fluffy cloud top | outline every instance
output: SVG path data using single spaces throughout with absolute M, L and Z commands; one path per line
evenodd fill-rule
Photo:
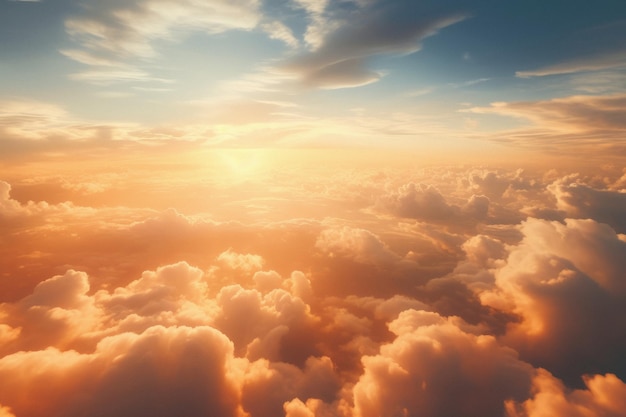
M 569 217 L 584 218 L 588 218 L 608 224 L 620 233 L 626 232 L 626 222 L 623 215 L 626 204 L 626 192 L 618 190 L 608 190 L 598 189 L 585 184 L 577 183 L 575 179 L 563 178 L 555 182 L 547 188 L 553 193 L 557 200 L 557 207 L 566 212 Z
M 363 357 L 364 373 L 354 388 L 355 415 L 361 417 L 407 415 L 442 416 L 456 415 L 475 416 L 499 416 L 503 414 L 505 400 L 511 398 L 525 398 L 530 386 L 532 367 L 518 359 L 516 354 L 512 349 L 500 347 L 494 338 L 487 336 L 476 336 L 464 332 L 451 322 L 434 313 L 407 310 L 389 325 L 397 337 L 392 343 L 381 347 L 380 355 Z
M 504 340 L 519 351 L 525 359 L 541 366 L 571 383 L 575 383 L 583 373 L 614 371 L 623 377 L 626 370 L 623 361 L 617 359 L 626 346 L 624 335 L 611 329 L 624 327 L 624 301 L 623 260 L 626 255 L 626 244 L 608 226 L 589 220 L 567 220 L 565 224 L 538 220 L 529 220 L 520 227 L 525 236 L 521 244 L 511 249 L 504 266 L 495 273 L 497 289 L 481 293 L 482 301 L 497 308 L 510 311 L 522 317 L 522 322 L 510 324 Z
M 626 415 L 626 384 L 612 374 L 603 375 L 587 376 L 584 380 L 587 390 L 567 390 L 562 383 L 545 371 L 540 371 L 533 380 L 534 397 L 521 404 L 515 404 L 511 401 L 507 403 L 507 415 L 511 417 L 537 417 L 547 415 L 558 417 L 570 416 L 575 417 L 582 417 L 591 415 L 601 417 L 620 417 Z

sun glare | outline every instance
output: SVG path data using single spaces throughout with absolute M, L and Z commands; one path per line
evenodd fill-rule
M 255 177 L 260 171 L 267 167 L 266 162 L 266 157 L 267 151 L 259 149 L 220 149 L 214 151 L 225 170 L 225 175 L 234 179 L 239 180 L 243 180 Z

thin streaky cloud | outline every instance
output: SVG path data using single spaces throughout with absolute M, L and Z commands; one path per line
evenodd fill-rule
M 613 53 L 596 56 L 581 58 L 549 66 L 533 70 L 517 71 L 516 76 L 520 78 L 542 77 L 547 76 L 569 74 L 597 71 L 618 68 L 626 68 L 626 51 L 619 51 Z

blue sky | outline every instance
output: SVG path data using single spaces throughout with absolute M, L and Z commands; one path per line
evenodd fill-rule
M 515 129 L 516 145 L 532 147 L 537 128 L 550 144 L 551 136 L 569 134 L 580 144 L 579 133 L 561 129 L 565 119 L 595 136 L 604 131 L 610 149 L 623 150 L 619 140 L 625 126 L 613 113 L 622 111 L 626 77 L 626 5 L 622 0 L 582 1 L 378 1 L 374 0 L 204 1 L 143 0 L 137 1 L 5 1 L 0 2 L 0 98 L 8 109 L 16 103 L 42 117 L 54 107 L 59 124 L 105 126 L 128 140 L 139 140 L 129 129 L 183 129 L 169 139 L 198 139 L 209 130 L 213 145 L 228 146 L 308 145 L 319 142 L 325 145 L 382 144 L 391 141 L 410 146 L 423 138 L 462 136 L 480 137 Z M 601 119 L 607 122 L 600 127 L 588 123 Z M 357 123 L 361 131 L 344 134 Z M 255 139 L 249 132 L 268 131 Z

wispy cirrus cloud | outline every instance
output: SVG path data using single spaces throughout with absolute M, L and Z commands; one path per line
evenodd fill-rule
M 275 20 L 270 22 L 262 24 L 261 27 L 268 35 L 272 39 L 279 40 L 283 42 L 288 46 L 292 48 L 297 48 L 300 44 L 299 40 L 295 37 L 291 29 L 283 23 L 277 20 Z
M 604 157 L 622 155 L 626 150 L 624 135 L 626 131 L 626 122 L 623 116 L 626 106 L 626 97 L 623 93 L 612 95 L 581 95 L 535 101 L 503 102 L 492 103 L 489 107 L 477 107 L 461 110 L 461 112 L 507 116 L 531 122 L 530 126 L 523 126 L 481 137 L 520 146 L 557 152 L 570 152 L 578 155 L 584 148 Z
M 144 64 L 159 57 L 159 50 L 155 43 L 159 41 L 178 42 L 192 32 L 202 32 L 208 34 L 217 34 L 232 30 L 253 30 L 261 21 L 260 2 L 256 0 L 242 0 L 234 2 L 219 0 L 213 0 L 206 2 L 197 2 L 192 0 L 178 1 L 137 0 L 129 2 L 107 2 L 87 1 L 83 3 L 81 11 L 65 20 L 65 30 L 76 46 L 72 48 L 66 48 L 59 51 L 67 57 L 84 65 L 96 68 L 96 70 L 71 75 L 70 78 L 90 83 L 103 84 L 132 81 L 152 81 L 163 82 L 162 78 L 150 75 L 154 68 L 147 70 Z M 278 22 L 265 25 L 264 29 L 272 37 L 293 45 L 295 40 L 286 27 Z
M 517 71 L 516 76 L 522 78 L 539 77 L 555 75 L 572 74 L 576 73 L 597 71 L 618 68 L 626 68 L 626 51 L 622 50 L 615 52 L 607 53 L 599 55 L 582 57 L 556 64 L 532 70 Z
M 472 113 L 497 114 L 524 118 L 545 126 L 567 131 L 577 130 L 588 131 L 599 130 L 622 131 L 626 129 L 626 121 L 623 116 L 626 106 L 626 95 L 618 94 L 607 96 L 575 96 L 538 101 L 514 102 L 502 102 L 492 103 L 490 107 L 476 107 L 463 111 Z
M 66 20 L 65 25 L 67 33 L 85 50 L 100 57 L 120 59 L 131 57 L 150 58 L 157 53 L 152 43 L 157 40 L 177 40 L 181 35 L 194 30 L 215 34 L 234 29 L 250 30 L 256 26 L 260 19 L 259 4 L 258 0 L 242 0 L 235 2 L 216 0 L 205 2 L 184 1 L 182 2 L 168 1 L 140 0 L 131 2 L 100 2 L 92 1 L 83 5 L 82 13 Z

